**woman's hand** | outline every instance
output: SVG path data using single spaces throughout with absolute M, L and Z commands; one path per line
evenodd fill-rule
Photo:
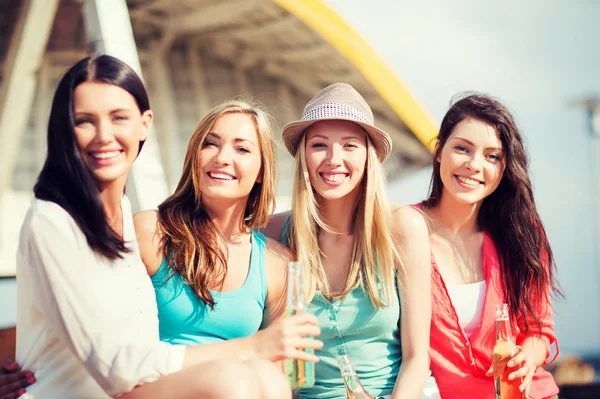
M 537 367 L 536 360 L 536 354 L 532 354 L 528 350 L 524 349 L 520 346 L 516 347 L 520 350 L 507 363 L 507 368 L 515 368 L 515 370 L 510 373 L 508 378 L 512 381 L 522 377 L 521 383 L 519 386 L 520 391 L 525 393 L 525 398 L 529 397 L 530 386 Z M 493 376 L 493 368 L 492 367 L 487 371 L 486 376 Z
M 509 374 L 509 380 L 514 380 L 522 378 L 521 384 L 519 386 L 520 391 L 525 393 L 525 397 L 528 398 L 531 383 L 537 367 L 536 365 L 535 356 L 519 346 L 519 352 L 507 362 L 507 367 L 517 369 Z
M 0 366 L 0 399 L 15 399 L 22 395 L 26 392 L 25 388 L 31 385 L 36 381 L 31 371 L 22 371 L 19 365 L 11 359 L 5 359 Z
M 252 338 L 256 352 L 259 358 L 275 361 L 279 361 L 288 358 L 292 358 L 315 363 L 319 361 L 319 358 L 313 354 L 307 353 L 302 349 L 322 349 L 323 342 L 306 336 L 320 336 L 320 330 L 317 317 L 309 313 L 302 313 L 291 316 L 282 318 L 270 325 L 266 328 L 257 332 Z

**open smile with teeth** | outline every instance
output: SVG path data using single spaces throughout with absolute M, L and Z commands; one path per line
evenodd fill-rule
M 90 153 L 90 156 L 95 159 L 109 159 L 114 158 L 120 155 L 121 151 L 117 150 L 116 151 L 96 152 Z
M 347 173 L 325 173 L 321 172 L 320 175 L 324 180 L 335 183 L 343 181 L 348 175 Z
M 211 178 L 219 180 L 226 180 L 231 181 L 229 180 L 234 180 L 236 179 L 232 176 L 228 174 L 224 173 L 213 172 L 209 172 L 208 174 Z
M 483 184 L 483 182 L 463 176 L 455 175 L 455 176 L 458 180 L 464 184 L 475 187 L 481 184 Z

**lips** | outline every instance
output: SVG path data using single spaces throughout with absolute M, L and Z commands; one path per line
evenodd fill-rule
M 211 171 L 207 173 L 209 177 L 215 180 L 225 181 L 229 181 L 236 180 L 235 176 L 225 172 L 224 172 Z
M 319 172 L 318 174 L 321 178 L 324 184 L 332 187 L 336 187 L 341 185 L 350 174 L 343 172 L 342 173 L 338 172 Z
M 464 185 L 471 187 L 476 187 L 480 185 L 480 184 L 484 184 L 482 181 L 464 176 L 457 175 L 453 175 L 458 181 Z
M 89 152 L 89 156 L 97 160 L 106 160 L 115 158 L 120 155 L 122 151 L 120 150 L 114 150 L 110 151 L 103 151 Z

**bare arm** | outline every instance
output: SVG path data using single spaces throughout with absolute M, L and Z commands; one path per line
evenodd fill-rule
M 266 236 L 278 242 L 280 241 L 281 236 L 285 222 L 286 218 L 290 214 L 290 210 L 285 212 L 281 212 L 271 216 L 265 229 L 263 232 Z
M 289 261 L 294 260 L 294 254 L 284 245 L 269 238 L 267 238 L 266 272 L 267 276 L 267 294 L 264 319 L 261 327 L 263 328 L 273 323 L 283 316 L 285 309 L 287 293 L 287 266 Z
M 419 398 L 429 374 L 429 355 L 431 312 L 431 257 L 429 236 L 426 223 L 421 213 L 413 208 L 401 207 L 394 210 L 394 231 L 396 240 L 398 241 L 402 264 L 399 268 L 401 315 L 400 325 L 402 349 L 402 364 L 393 393 L 393 399 Z
M 297 357 L 310 361 L 316 361 L 315 356 L 311 357 L 295 348 L 301 345 L 288 345 L 285 340 L 289 338 L 296 341 L 300 339 L 309 347 L 320 347 L 320 342 L 313 340 L 306 342 L 300 337 L 319 334 L 316 318 L 306 315 L 306 317 L 294 318 L 287 322 L 286 326 L 276 326 L 268 331 L 248 337 L 235 339 L 216 343 L 186 347 L 183 368 L 216 360 L 230 359 L 241 360 L 252 360 L 256 359 L 279 360 L 290 356 Z M 286 247 L 275 242 L 267 242 L 267 278 L 268 290 L 266 307 L 268 311 L 267 316 L 268 321 L 273 321 L 282 315 L 284 305 L 279 301 L 284 301 L 285 267 L 292 253 Z M 141 211 L 134 216 L 134 223 L 141 256 L 149 275 L 153 275 L 159 269 L 163 256 L 157 222 L 158 215 L 156 211 Z
M 162 248 L 160 244 L 161 238 L 160 232 L 158 226 L 158 212 L 155 210 L 146 210 L 135 214 L 133 218 L 134 222 L 135 231 L 139 247 L 142 260 L 147 270 L 149 276 L 153 276 L 158 270 L 163 259 Z

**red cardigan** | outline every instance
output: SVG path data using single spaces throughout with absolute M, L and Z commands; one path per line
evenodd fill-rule
M 432 315 L 430 352 L 432 373 L 439 387 L 442 399 L 494 399 L 493 378 L 484 376 L 491 365 L 491 355 L 495 340 L 495 305 L 504 302 L 504 296 L 501 291 L 500 262 L 496 247 L 487 233 L 484 238 L 483 256 L 485 279 L 487 286 L 484 302 L 482 320 L 478 329 L 468 339 L 459 324 L 458 316 L 452 304 L 445 284 L 432 254 Z M 530 389 L 529 397 L 535 399 L 548 398 L 558 393 L 558 388 L 551 374 L 539 366 L 535 373 Z M 538 314 L 542 325 L 541 336 L 547 346 L 547 353 L 550 354 L 550 345 L 556 341 L 550 301 L 544 301 Z M 513 326 L 513 335 L 519 345 L 525 337 L 519 330 L 518 326 Z

